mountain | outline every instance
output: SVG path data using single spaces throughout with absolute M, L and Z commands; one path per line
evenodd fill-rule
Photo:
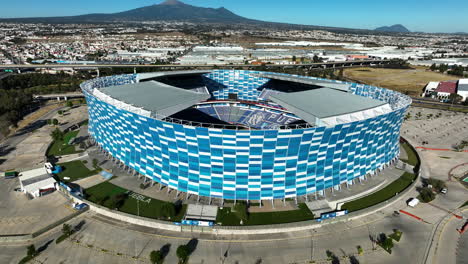
M 78 24 L 109 23 L 122 23 L 152 21 L 181 21 L 202 24 L 204 23 L 226 25 L 240 25 L 251 28 L 273 28 L 283 30 L 288 30 L 292 29 L 301 30 L 324 30 L 337 33 L 351 33 L 374 34 L 377 32 L 371 30 L 357 29 L 333 27 L 309 25 L 303 25 L 263 21 L 246 18 L 233 13 L 225 8 L 210 8 L 198 7 L 186 4 L 178 0 L 167 0 L 159 4 L 138 8 L 127 11 L 107 14 L 103 13 L 89 14 L 74 16 L 44 17 L 20 18 L 0 18 L 0 22 L 29 23 L 67 24 L 74 23 Z
M 150 21 L 181 21 L 197 23 L 221 23 L 225 24 L 232 23 L 249 23 L 255 21 L 239 16 L 224 8 L 206 8 L 189 5 L 177 0 L 168 0 L 162 3 L 121 12 L 108 14 L 89 14 L 76 16 L 58 17 L 45 17 L 23 18 L 0 19 L 0 21 L 39 23 L 90 23 L 113 22 Z
M 396 24 L 391 26 L 386 26 L 380 27 L 375 29 L 375 31 L 385 32 L 400 33 L 410 33 L 410 32 L 407 28 L 400 24 Z

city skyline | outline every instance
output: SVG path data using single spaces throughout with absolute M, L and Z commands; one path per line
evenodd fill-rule
M 274 22 L 281 22 L 297 24 L 352 28 L 367 29 L 374 29 L 381 26 L 389 26 L 395 24 L 402 24 L 411 31 L 416 32 L 420 31 L 424 32 L 445 33 L 465 32 L 468 25 L 468 21 L 463 14 L 468 8 L 465 3 L 459 0 L 450 0 L 443 5 L 433 0 L 427 1 L 422 5 L 416 2 L 410 2 L 399 0 L 390 3 L 363 1 L 358 5 L 354 2 L 321 2 L 311 3 L 311 1 L 299 0 L 294 1 L 294 5 L 280 1 L 267 1 L 261 0 L 253 2 L 244 0 L 235 1 L 209 0 L 183 0 L 184 3 L 197 6 L 217 8 L 224 7 L 237 14 L 248 18 Z M 97 2 L 88 0 L 72 3 L 55 0 L 37 1 L 26 0 L 20 3 L 11 3 L 0 10 L 0 18 L 29 17 L 69 16 L 92 13 L 112 13 L 160 3 L 164 1 L 142 0 L 127 2 L 110 2 L 106 0 Z M 26 10 L 24 6 L 30 7 Z M 321 10 L 326 12 L 317 12 Z

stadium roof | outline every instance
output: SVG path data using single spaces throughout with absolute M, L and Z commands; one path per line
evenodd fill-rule
M 123 102 L 137 107 L 141 107 L 146 110 L 150 111 L 154 114 L 166 117 L 181 111 L 194 105 L 210 98 L 210 94 L 200 93 L 182 89 L 154 81 L 105 87 L 100 89 L 106 94 L 113 98 Z
M 176 71 L 158 72 L 144 73 L 140 73 L 137 75 L 139 80 L 151 79 L 164 76 L 183 75 L 190 75 L 203 74 L 212 72 L 212 70 L 190 70 L 186 71 Z
M 292 93 L 283 93 L 271 95 L 269 99 L 281 105 L 307 122 L 311 124 L 316 124 L 317 118 L 321 119 L 336 116 L 358 112 L 385 105 L 388 103 L 377 100 L 356 95 L 349 93 L 328 88 L 317 89 Z
M 302 76 L 286 75 L 277 74 L 265 73 L 258 73 L 257 76 L 265 78 L 279 80 L 292 82 L 323 87 L 331 88 L 344 91 L 348 91 L 350 86 L 350 84 L 343 83 L 339 83 L 325 80 L 320 80 L 308 78 L 300 77 Z

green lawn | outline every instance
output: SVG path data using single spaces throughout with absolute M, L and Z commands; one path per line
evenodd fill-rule
M 74 161 L 63 163 L 57 164 L 63 167 L 63 171 L 56 175 L 60 178 L 61 181 L 66 182 L 71 182 L 97 174 L 100 170 L 90 170 L 84 165 L 82 161 L 78 160 L 75 161 Z M 71 179 L 67 180 L 64 180 L 64 177 L 68 177 Z
M 410 146 L 406 143 L 403 143 L 401 144 L 407 154 L 408 158 L 407 160 L 402 160 L 413 166 L 415 166 L 418 164 L 418 160 L 417 155 Z
M 243 223 L 245 225 L 265 225 L 274 224 L 289 223 L 310 220 L 314 218 L 313 214 L 307 207 L 304 203 L 298 205 L 299 209 L 291 211 L 268 212 L 260 213 L 250 213 L 248 220 Z M 226 207 L 222 209 L 219 209 L 216 221 L 217 223 L 221 223 L 225 226 L 240 226 L 240 220 L 235 214 L 231 212 L 231 208 Z
M 94 203 L 100 204 L 106 207 L 110 208 L 111 204 L 111 197 L 117 194 L 126 193 L 129 194 L 119 209 L 119 211 L 148 218 L 166 220 L 162 216 L 161 209 L 164 204 L 169 204 L 169 202 L 162 201 L 139 194 L 131 192 L 123 188 L 106 181 L 85 190 L 85 194 L 88 200 Z M 177 222 L 181 221 L 185 214 L 186 209 L 186 205 L 182 205 L 176 212 L 177 215 L 172 219 L 169 220 Z
M 350 212 L 359 210 L 375 205 L 391 198 L 397 193 L 401 193 L 404 190 L 416 179 L 415 175 L 411 173 L 405 172 L 402 176 L 384 188 L 376 192 L 362 198 L 346 203 L 341 207 L 343 210 L 346 209 Z
M 71 145 L 68 145 L 69 140 L 77 135 L 79 131 L 70 131 L 64 135 L 64 139 L 60 140 L 54 141 L 50 147 L 47 151 L 47 156 L 56 156 L 67 155 L 82 152 L 80 151 L 75 150 L 75 146 Z

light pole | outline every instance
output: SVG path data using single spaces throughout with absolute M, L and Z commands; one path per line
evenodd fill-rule
M 137 200 L 137 215 L 140 216 L 139 211 L 139 199 L 135 199 Z

